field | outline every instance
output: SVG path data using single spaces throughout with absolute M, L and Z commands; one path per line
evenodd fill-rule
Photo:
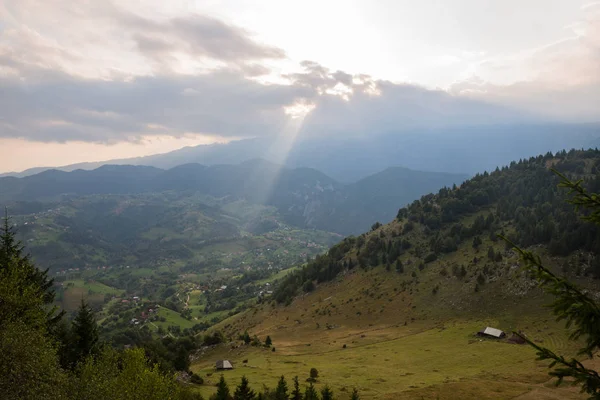
M 477 338 L 473 334 L 490 321 L 458 321 L 429 328 L 427 322 L 410 327 L 379 327 L 358 331 L 315 330 L 312 336 L 304 335 L 305 343 L 288 342 L 283 335 L 274 337 L 275 353 L 269 349 L 243 346 L 233 350 L 225 347 L 205 355 L 192 369 L 207 381 L 200 389 L 205 398 L 212 393 L 219 376 L 214 370 L 214 362 L 218 359 L 230 359 L 236 369 L 223 372 L 230 385 L 235 385 L 244 374 L 256 390 L 264 385 L 274 387 L 279 377 L 285 375 L 289 383 L 296 374 L 303 383 L 308 376 L 311 367 L 319 369 L 318 388 L 326 384 L 332 387 L 340 399 L 349 398 L 348 393 L 357 387 L 363 399 L 455 399 L 466 398 L 489 399 L 508 399 L 535 393 L 537 399 L 556 398 L 582 398 L 570 388 L 554 388 L 546 384 L 548 377 L 545 365 L 535 361 L 534 351 L 528 346 Z M 565 340 L 561 340 L 563 351 L 570 351 Z M 312 343 L 322 343 L 318 347 Z
M 116 296 L 121 295 L 124 291 L 103 284 L 99 282 L 91 281 L 84 282 L 82 279 L 75 279 L 63 282 L 63 289 L 61 305 L 67 311 L 72 311 L 78 308 L 82 299 L 84 299 L 91 304 L 102 304 L 104 301 L 104 296 L 107 294 Z
M 168 309 L 164 307 L 161 307 L 158 312 L 158 315 L 165 318 L 167 320 L 164 322 L 157 321 L 154 323 L 158 326 L 162 326 L 166 329 L 169 326 L 180 326 L 181 329 L 190 328 L 197 322 L 187 320 L 180 315 L 180 314 L 175 311 Z

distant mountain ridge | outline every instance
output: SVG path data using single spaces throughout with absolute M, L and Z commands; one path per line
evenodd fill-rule
M 253 203 L 275 206 L 290 224 L 304 228 L 312 228 L 345 234 L 358 233 L 377 221 L 388 221 L 394 218 L 398 207 L 441 187 L 461 183 L 467 175 L 416 171 L 398 167 L 390 168 L 352 184 L 342 184 L 319 171 L 309 168 L 290 169 L 262 160 L 257 159 L 234 165 L 217 165 L 185 164 L 166 170 L 145 166 L 130 166 L 106 165 L 91 171 L 77 170 L 70 172 L 50 170 L 24 178 L 6 177 L 0 179 L 0 203 L 19 201 L 60 201 L 66 197 L 72 196 L 133 194 L 170 191 L 183 192 L 196 192 L 219 199 L 225 203 L 242 199 Z
M 167 153 L 134 158 L 75 164 L 56 168 L 61 170 L 94 169 L 106 164 L 146 165 L 166 169 L 184 164 L 197 163 L 205 165 L 236 164 L 258 158 L 262 158 L 292 168 L 305 167 L 314 168 L 341 182 L 352 183 L 394 165 L 401 165 L 416 170 L 474 174 L 483 170 L 491 170 L 515 160 L 550 151 L 557 151 L 567 148 L 592 148 L 600 145 L 600 124 L 556 124 L 516 124 L 476 126 L 456 126 L 432 129 L 417 129 L 401 131 L 391 130 L 386 134 L 370 135 L 368 131 L 361 136 L 334 136 L 304 137 L 300 133 L 291 149 L 287 149 L 284 138 L 269 137 L 239 140 L 223 144 L 215 144 L 187 147 Z M 50 168 L 33 168 L 22 172 L 3 174 L 20 177 L 31 175 Z

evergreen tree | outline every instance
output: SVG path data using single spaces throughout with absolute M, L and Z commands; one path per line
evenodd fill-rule
M 237 386 L 233 397 L 234 400 L 252 400 L 256 399 L 256 395 L 254 391 L 249 387 L 249 383 L 248 379 L 244 376 L 242 376 L 240 385 Z
M 55 293 L 52 289 L 54 280 L 48 277 L 48 269 L 43 271 L 34 266 L 28 254 L 25 254 L 23 245 L 16 237 L 16 232 L 11 223 L 7 208 L 5 208 L 5 214 L 2 225 L 0 228 L 0 269 L 5 268 L 9 265 L 23 270 L 25 280 L 38 286 L 43 294 L 43 300 L 45 304 L 49 305 L 53 303 L 55 297 Z M 54 305 L 45 313 L 48 326 L 51 330 L 63 316 L 65 312 L 57 312 L 58 308 Z
M 277 400 L 288 400 L 288 389 L 287 384 L 285 380 L 285 377 L 282 375 L 280 379 L 276 388 L 275 393 L 274 399 Z
M 333 392 L 328 385 L 324 385 L 326 386 L 321 390 L 321 399 L 324 400 L 332 400 L 334 399 Z
M 304 400 L 320 400 L 318 393 L 314 387 L 312 382 L 310 382 L 309 386 L 306 387 L 304 395 Z
M 242 338 L 245 344 L 249 344 L 251 342 L 251 338 L 247 330 L 246 330 L 243 335 Z
M 71 364 L 73 366 L 83 361 L 88 357 L 97 354 L 99 349 L 99 336 L 98 329 L 94 313 L 85 301 L 82 299 L 78 312 L 72 322 L 71 333 L 72 340 L 71 347 L 72 351 Z
M 271 336 L 267 336 L 265 340 L 265 346 L 270 347 L 272 344 L 272 339 L 269 337 Z
M 294 382 L 294 388 L 291 393 L 290 400 L 302 400 L 302 394 L 300 390 L 299 381 L 298 376 L 295 376 L 293 380 Z
M 178 371 L 188 371 L 190 364 L 189 356 L 188 351 L 185 349 L 186 348 L 182 346 L 177 348 L 176 355 L 173 361 L 173 367 Z
M 214 400 L 230 400 L 231 397 L 228 385 L 227 384 L 223 375 L 221 375 L 219 381 L 217 385 L 217 391 L 215 395 L 214 396 Z
M 0 269 L 0 398 L 7 399 L 65 398 L 64 393 L 67 378 L 58 365 L 58 358 L 52 341 L 48 336 L 43 290 L 36 283 L 31 281 L 27 270 L 19 267 L 19 260 L 13 255 Z
M 351 395 L 351 400 L 360 400 L 360 397 L 356 388 L 354 389 L 353 390 L 353 391 Z

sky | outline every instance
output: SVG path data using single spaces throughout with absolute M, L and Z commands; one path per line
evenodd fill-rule
M 36 166 L 55 166 L 167 152 L 185 146 L 272 135 L 289 140 L 289 136 L 370 135 L 419 127 L 537 121 L 600 122 L 600 2 L 569 0 L 300 0 L 121 0 L 0 0 L 0 172 L 17 171 Z

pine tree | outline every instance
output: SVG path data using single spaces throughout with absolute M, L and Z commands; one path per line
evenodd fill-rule
M 249 383 L 248 379 L 244 376 L 242 376 L 240 385 L 237 386 L 233 397 L 234 400 L 252 400 L 256 399 L 256 393 L 249 387 Z
M 320 400 L 318 393 L 314 387 L 312 382 L 306 387 L 304 395 L 304 400 Z
M 0 228 L 0 269 L 13 265 L 13 267 L 22 269 L 25 273 L 25 280 L 37 285 L 41 290 L 43 294 L 43 300 L 45 304 L 49 305 L 53 303 L 56 294 L 52 288 L 54 280 L 48 277 L 48 269 L 43 271 L 34 266 L 28 254 L 25 254 L 23 245 L 16 237 L 16 232 L 11 223 L 7 208 L 5 208 L 5 214 L 2 225 Z M 48 328 L 52 329 L 64 315 L 64 312 L 57 312 L 58 308 L 52 305 L 47 313 L 46 317 Z
M 221 375 L 219 381 L 217 385 L 217 391 L 214 397 L 215 400 L 230 400 L 231 396 L 230 397 L 230 392 L 227 384 L 223 375 Z
M 276 388 L 274 400 L 288 400 L 288 389 L 287 384 L 285 380 L 285 377 L 282 375 L 280 379 Z
M 356 388 L 354 389 L 353 390 L 353 391 L 351 395 L 351 400 L 360 400 L 360 397 L 358 392 Z
M 67 377 L 59 367 L 59 362 L 53 341 L 48 334 L 46 308 L 43 291 L 37 283 L 31 279 L 30 270 L 24 267 L 16 254 L 11 254 L 9 259 L 4 258 L 0 273 L 0 387 L 1 399 L 66 398 L 64 391 Z
M 173 367 L 178 371 L 188 371 L 190 364 L 189 356 L 188 352 L 185 347 L 181 346 L 177 348 L 175 357 L 173 360 Z
M 267 336 L 265 340 L 265 345 L 266 347 L 270 347 L 272 344 L 272 338 L 271 340 L 270 336 Z
M 507 239 L 502 237 L 520 256 L 525 270 L 534 276 L 547 293 L 554 295 L 555 299 L 551 305 L 552 309 L 558 320 L 566 320 L 566 326 L 571 328 L 572 332 L 570 338 L 574 340 L 583 339 L 584 346 L 579 350 L 579 355 L 585 355 L 591 358 L 600 348 L 600 333 L 598 321 L 600 321 L 600 305 L 584 291 L 565 279 L 557 276 L 544 266 L 539 256 L 531 252 L 523 250 Z M 537 350 L 538 360 L 550 360 L 550 375 L 557 378 L 558 385 L 566 378 L 573 378 L 573 384 L 581 385 L 581 391 L 591 395 L 591 399 L 600 399 L 600 374 L 596 371 L 586 367 L 576 359 L 568 359 L 555 353 L 547 348 L 540 346 L 519 332 L 512 332 L 519 336 Z M 581 185 L 582 181 L 573 182 L 557 171 L 553 170 L 561 179 L 559 186 L 570 190 L 571 197 L 569 202 L 577 208 L 584 208 L 589 210 L 582 219 L 600 226 L 600 194 L 590 193 Z
M 294 382 L 294 388 L 290 396 L 290 400 L 302 400 L 302 394 L 300 390 L 299 381 L 298 376 L 295 376 L 293 380 Z
M 334 397 L 333 392 L 328 385 L 324 385 L 326 386 L 321 390 L 321 399 L 324 400 L 334 400 Z
M 246 330 L 243 335 L 242 338 L 245 344 L 249 344 L 251 342 L 251 338 L 247 330 Z
M 71 360 L 72 366 L 84 361 L 88 357 L 97 354 L 99 350 L 99 337 L 98 328 L 94 313 L 85 301 L 82 299 L 78 312 L 72 322 L 71 332 L 72 340 L 71 346 L 72 352 Z

